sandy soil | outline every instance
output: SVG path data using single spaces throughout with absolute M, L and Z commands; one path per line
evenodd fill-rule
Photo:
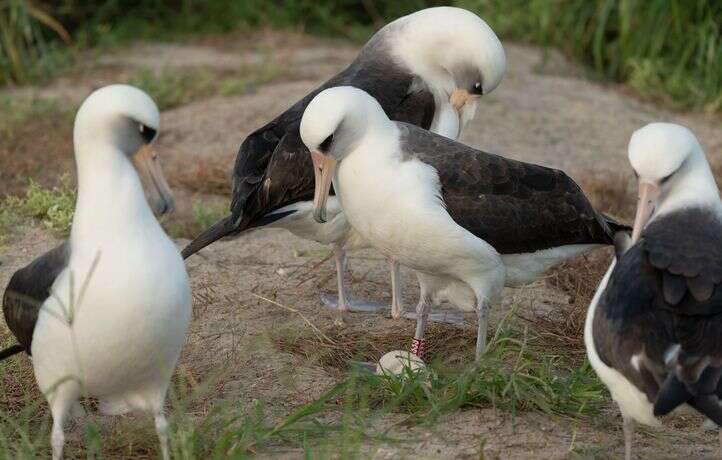
M 294 354 L 282 353 L 269 341 L 269 333 L 284 328 L 308 328 L 301 316 L 257 296 L 295 308 L 321 328 L 331 327 L 334 315 L 319 304 L 319 293 L 336 291 L 331 261 L 316 266 L 326 254 L 325 249 L 281 231 L 258 231 L 236 240 L 218 242 L 187 261 L 195 298 L 194 318 L 180 370 L 200 380 L 222 367 L 227 371 L 216 389 L 218 398 L 232 398 L 247 409 L 258 399 L 283 412 L 322 393 L 340 375 L 315 365 Z M 489 151 L 568 170 L 572 176 L 626 172 L 626 144 L 633 130 L 652 120 L 678 121 L 694 129 L 710 157 L 722 158 L 722 139 L 718 119 L 709 119 L 700 114 L 676 114 L 639 101 L 625 88 L 595 83 L 558 55 L 527 46 L 506 43 L 509 72 L 499 89 L 482 100 L 477 116 L 462 137 L 467 144 Z M 102 66 L 135 67 L 201 66 L 205 68 L 235 69 L 271 59 L 286 66 L 281 78 L 250 93 L 229 97 L 211 97 L 163 113 L 160 145 L 171 176 L 205 162 L 228 169 L 242 139 L 353 59 L 358 46 L 341 41 L 328 42 L 289 34 L 262 34 L 248 47 L 249 40 L 212 39 L 185 44 L 138 45 L 112 57 L 99 57 Z M 394 433 L 419 442 L 367 445 L 369 457 L 377 458 L 618 458 L 622 453 L 621 420 L 610 429 L 557 420 L 535 413 L 510 414 L 489 409 L 469 409 L 447 416 L 434 428 L 396 428 Z M 638 454 L 651 458 L 701 458 L 713 456 L 716 436 L 695 430 L 671 428 L 660 431 L 658 436 L 637 436 Z M 390 301 L 388 270 L 379 255 L 370 250 L 351 254 L 349 280 L 353 295 L 386 302 Z M 57 242 L 54 236 L 36 228 L 22 232 L 12 244 L 0 249 L 0 285 L 4 286 L 14 271 Z M 64 97 L 75 103 L 109 76 L 95 77 L 90 74 L 57 81 L 37 93 Z M 541 281 L 527 288 L 507 291 L 505 306 L 523 296 L 532 306 L 552 308 L 568 299 Z M 348 326 L 356 330 L 379 328 L 412 332 L 413 324 L 372 315 L 355 315 Z M 404 303 L 415 306 L 417 291 L 413 277 L 405 271 Z M 200 192 L 181 191 L 181 197 L 189 199 Z M 604 416 L 617 421 L 616 410 Z M 287 450 L 284 455 L 295 457 L 301 453 Z

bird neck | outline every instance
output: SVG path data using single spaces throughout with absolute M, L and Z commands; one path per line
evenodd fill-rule
M 108 242 L 114 243 L 142 232 L 145 233 L 149 227 L 160 227 L 147 204 L 139 178 L 127 156 L 117 148 L 99 145 L 88 145 L 76 149 L 76 157 L 78 180 L 78 195 L 71 233 L 71 240 L 76 248 L 86 246 L 90 242 L 95 242 L 101 245 Z

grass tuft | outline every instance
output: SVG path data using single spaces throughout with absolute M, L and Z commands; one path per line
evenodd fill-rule
M 24 197 L 8 196 L 0 205 L 0 230 L 5 230 L 4 235 L 13 225 L 18 223 L 23 218 L 31 218 L 39 220 L 44 226 L 59 235 L 65 235 L 69 233 L 73 218 L 76 195 L 76 188 L 72 185 L 70 177 L 66 175 L 61 181 L 61 185 L 53 188 L 45 188 L 31 180 Z
M 458 328 L 437 324 L 430 324 L 427 333 L 431 363 L 428 371 L 402 377 L 369 375 L 363 375 L 364 394 L 369 396 L 369 407 L 387 412 L 399 412 L 420 423 L 424 421 L 431 422 L 440 416 L 465 407 L 493 407 L 508 411 L 540 410 L 548 414 L 581 417 L 595 413 L 603 402 L 603 387 L 583 357 L 550 351 L 546 338 L 527 328 L 522 332 L 499 327 L 482 360 L 477 366 L 472 366 L 476 334 L 473 328 Z M 298 354 L 331 370 L 346 369 L 351 361 L 376 361 L 388 350 L 407 348 L 411 335 L 409 330 L 384 334 L 370 330 L 348 334 L 331 328 L 323 332 L 327 339 L 294 331 L 278 331 L 273 340 L 282 351 Z M 443 362 L 432 358 L 443 356 Z

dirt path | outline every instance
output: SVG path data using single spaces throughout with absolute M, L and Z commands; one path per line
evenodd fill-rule
M 257 399 L 282 413 L 317 396 L 340 376 L 296 355 L 278 351 L 269 338 L 275 330 L 307 328 L 302 317 L 257 296 L 297 309 L 319 327 L 330 327 L 334 316 L 319 304 L 319 293 L 336 291 L 331 261 L 313 267 L 327 255 L 326 249 L 281 231 L 254 232 L 239 240 L 218 242 L 187 262 L 195 296 L 194 317 L 180 371 L 200 380 L 222 367 L 226 370 L 214 397 L 235 399 L 241 407 L 250 408 Z M 506 43 L 509 72 L 499 89 L 481 101 L 478 114 L 463 136 L 464 142 L 485 150 L 564 169 L 583 183 L 589 174 L 626 171 L 626 145 L 633 130 L 652 120 L 680 121 L 695 131 L 710 157 L 722 160 L 722 139 L 718 119 L 711 120 L 695 114 L 678 115 L 638 101 L 625 88 L 596 84 L 583 77 L 582 72 L 555 54 L 547 55 L 537 48 Z M 246 94 L 205 98 L 162 113 L 161 149 L 166 157 L 166 168 L 176 176 L 203 164 L 229 171 L 240 140 L 353 59 L 358 46 L 341 41 L 329 42 L 296 35 L 266 33 L 251 39 L 210 39 L 187 44 L 139 45 L 111 58 L 99 57 L 100 70 L 80 77 L 62 79 L 36 92 L 43 96 L 63 97 L 76 104 L 94 87 L 113 80 L 106 67 L 123 70 L 127 67 L 158 68 L 202 66 L 222 71 L 269 62 L 283 66 L 283 76 Z M 395 428 L 394 434 L 419 441 L 365 446 L 372 458 L 479 458 L 482 441 L 484 458 L 620 458 L 622 449 L 621 423 L 605 430 L 555 419 L 535 413 L 510 414 L 489 409 L 469 409 L 446 417 L 434 428 Z M 653 458 L 713 456 L 716 436 L 696 431 L 690 434 L 669 427 L 658 436 L 637 436 L 638 453 Z M 349 279 L 352 294 L 388 302 L 390 297 L 387 267 L 373 250 L 351 254 Z M 0 251 L 0 287 L 5 285 L 13 271 L 57 242 L 46 232 L 34 228 Z M 536 306 L 553 307 L 567 299 L 542 281 L 521 290 L 506 290 L 506 305 L 523 297 Z M 351 319 L 353 330 L 405 330 L 410 338 L 413 324 L 362 314 Z M 404 272 L 404 304 L 415 305 L 418 288 L 408 272 Z M 193 190 L 181 191 L 180 197 L 207 196 L 201 183 Z M 612 410 L 607 417 L 615 420 L 619 415 Z

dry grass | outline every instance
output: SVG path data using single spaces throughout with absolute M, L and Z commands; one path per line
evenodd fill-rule
M 575 355 L 583 355 L 585 351 L 583 336 L 584 326 L 588 306 L 600 281 L 611 262 L 614 253 L 610 248 L 593 252 L 566 262 L 554 268 L 550 273 L 547 282 L 551 285 L 569 295 L 569 303 L 561 305 L 544 315 L 532 318 L 535 329 L 539 335 L 549 340 L 550 345 L 556 345 Z
M 213 157 L 214 161 L 199 161 L 189 167 L 172 171 L 169 175 L 169 180 L 174 187 L 180 187 L 190 192 L 226 196 L 230 196 L 231 192 L 231 168 L 234 163 L 235 155 L 219 155 Z
M 28 177 L 32 177 L 38 183 L 46 187 L 60 186 L 60 177 L 71 170 L 73 165 L 72 146 L 72 112 L 59 109 L 53 106 L 42 112 L 28 109 L 27 116 L 10 119 L 10 115 L 0 113 L 0 125 L 7 126 L 10 134 L 5 135 L 0 131 L 0 197 L 7 195 L 22 195 L 28 184 Z M 12 117 L 20 117 L 16 112 Z
M 409 347 L 413 336 L 414 322 L 402 320 L 398 328 L 391 330 L 386 328 L 358 329 L 350 327 L 329 327 L 321 330 L 328 339 L 323 339 L 317 336 L 301 335 L 296 331 L 282 331 L 273 338 L 274 343 L 282 351 L 298 355 L 317 363 L 330 371 L 347 370 L 350 361 L 376 362 L 386 353 L 392 350 L 404 350 Z M 473 358 L 476 338 L 476 329 L 468 327 L 461 328 L 443 324 L 430 323 L 426 330 L 428 357 L 444 357 L 444 365 L 449 365 L 472 362 Z M 490 337 L 494 331 L 489 331 Z
M 595 209 L 605 214 L 623 221 L 628 221 L 633 218 L 635 206 L 635 184 L 630 170 L 622 172 L 597 172 L 581 171 L 577 174 L 570 173 L 571 177 L 580 185 Z

